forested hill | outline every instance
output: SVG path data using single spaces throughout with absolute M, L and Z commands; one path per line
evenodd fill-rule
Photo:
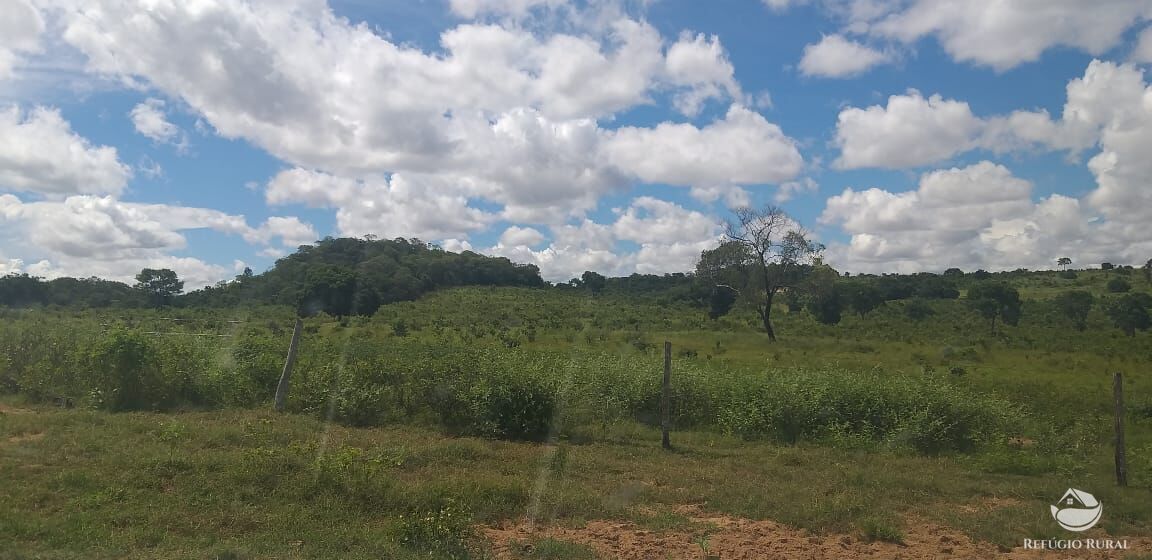
M 398 301 L 413 300 L 432 290 L 457 286 L 544 286 L 538 267 L 514 263 L 504 257 L 490 257 L 471 252 L 453 253 L 415 239 L 375 240 L 352 238 L 327 238 L 314 245 L 302 245 L 298 251 L 277 261 L 273 268 L 260 275 L 243 274 L 234 281 L 192 292 L 180 297 L 180 303 L 187 306 L 231 306 L 240 303 L 265 303 L 297 306 L 304 313 L 325 312 L 333 315 L 372 314 L 381 305 Z

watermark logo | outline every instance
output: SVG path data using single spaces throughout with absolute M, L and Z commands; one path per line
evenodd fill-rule
M 1089 529 L 1098 523 L 1102 514 L 1102 504 L 1091 494 L 1078 489 L 1069 488 L 1058 502 L 1050 507 L 1052 516 L 1061 527 L 1069 531 L 1080 532 Z
M 1102 513 L 1102 504 L 1091 494 L 1077 489 L 1069 488 L 1056 504 L 1050 506 L 1052 517 L 1065 530 L 1076 532 L 1086 531 L 1094 526 L 1100 521 Z M 1039 550 L 1129 550 L 1128 539 L 1095 538 L 1084 538 L 1068 539 L 1053 538 L 1049 539 L 1024 539 L 1024 548 Z

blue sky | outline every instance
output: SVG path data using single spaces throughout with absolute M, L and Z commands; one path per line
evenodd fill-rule
M 564 280 L 590 268 L 608 274 L 690 271 L 700 251 L 715 244 L 733 206 L 779 204 L 827 246 L 826 261 L 843 271 L 863 272 L 1050 267 L 1059 255 L 1085 266 L 1105 261 L 1140 264 L 1152 257 L 1152 195 L 1144 180 L 1152 174 L 1152 94 L 1144 74 L 1152 60 L 1152 0 L 1118 0 L 1094 7 L 1076 0 L 1006 3 L 989 0 L 751 0 L 711 3 L 670 0 L 434 0 L 395 2 L 296 0 L 132 1 L 0 0 L 7 19 L 0 32 L 0 272 L 130 279 L 142 267 L 172 267 L 194 287 L 229 278 L 245 266 L 261 271 L 298 246 L 324 236 L 418 237 L 453 250 L 468 249 L 537 264 L 548 279 Z

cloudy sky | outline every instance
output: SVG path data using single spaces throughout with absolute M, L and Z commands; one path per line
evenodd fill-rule
M 547 279 L 566 280 L 589 268 L 610 275 L 691 270 L 700 251 L 715 244 L 730 207 L 779 203 L 827 245 L 827 262 L 850 272 L 1046 268 L 1063 255 L 1079 264 L 1142 263 L 1152 256 L 1152 94 L 1145 72 L 1152 61 L 1152 0 L 730 0 L 709 3 L 681 0 L 0 0 L 0 272 L 129 279 L 143 267 L 172 267 L 194 287 L 230 277 L 246 265 L 260 272 L 299 245 L 326 236 L 418 237 L 453 250 L 468 249 L 538 264 Z

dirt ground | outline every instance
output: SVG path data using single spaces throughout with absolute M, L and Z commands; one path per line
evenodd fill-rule
M 1128 539 L 1128 551 L 1046 551 L 1022 549 L 1001 550 L 994 544 L 974 541 L 956 530 L 910 518 L 904 525 L 904 544 L 864 541 L 853 535 L 814 535 L 770 521 L 756 521 L 707 513 L 695 508 L 685 508 L 682 512 L 693 522 L 714 525 L 717 529 L 709 534 L 707 558 L 690 532 L 651 532 L 628 522 L 591 521 L 581 528 L 549 527 L 531 527 L 527 524 L 482 529 L 494 546 L 497 559 L 530 558 L 530 551 L 517 549 L 536 539 L 547 538 L 590 546 L 601 559 L 642 559 L 699 560 L 710 558 L 725 560 L 817 560 L 850 559 L 918 560 L 1004 558 L 1018 560 L 1049 559 L 1110 559 L 1141 552 L 1152 552 L 1152 539 Z

